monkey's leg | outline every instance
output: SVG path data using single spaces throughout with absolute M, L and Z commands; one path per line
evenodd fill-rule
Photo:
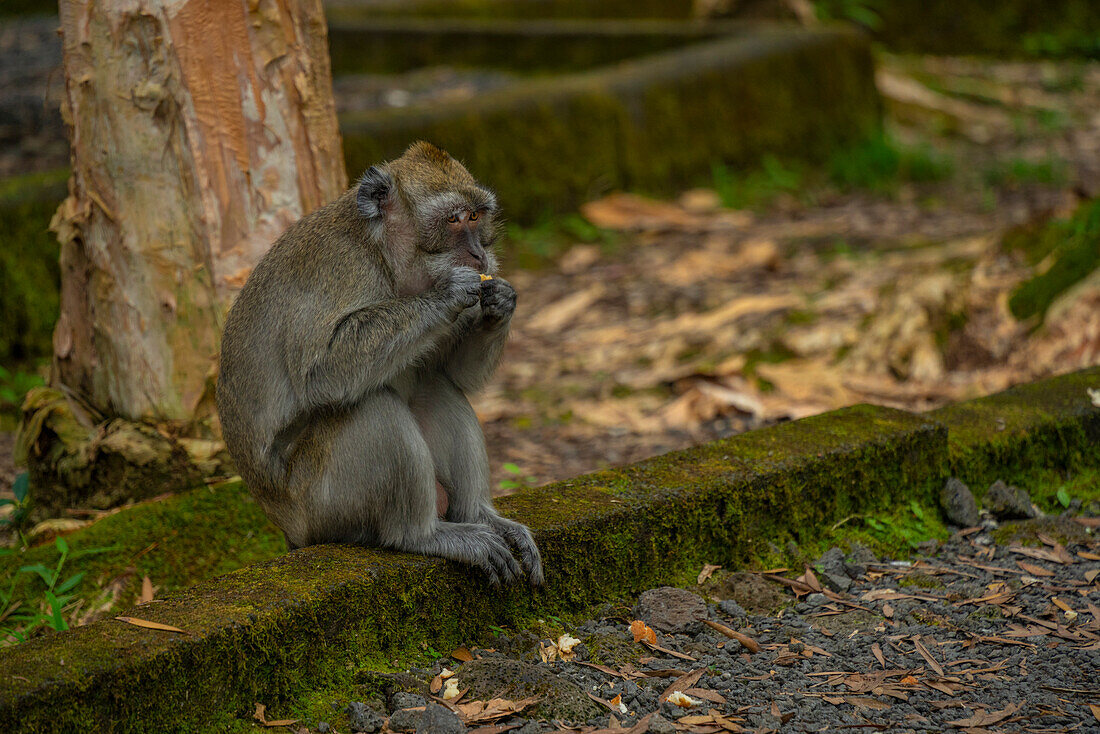
M 528 528 L 520 523 L 501 517 L 493 507 L 489 479 L 489 468 L 483 433 L 473 410 L 464 394 L 446 377 L 439 375 L 421 385 L 413 397 L 411 406 L 433 459 L 437 478 L 448 491 L 447 519 L 458 523 L 480 523 L 488 526 L 518 550 L 533 585 L 542 585 L 544 580 L 540 553 Z
M 310 543 L 347 542 L 441 557 L 473 565 L 482 570 L 494 583 L 511 582 L 523 573 L 505 541 L 482 524 L 439 521 L 437 517 L 436 477 L 430 451 L 408 406 L 396 393 L 387 389 L 369 396 L 348 413 L 336 419 L 326 428 L 328 449 L 320 479 L 310 493 Z

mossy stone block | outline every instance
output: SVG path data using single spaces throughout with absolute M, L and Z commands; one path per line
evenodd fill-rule
M 994 395 L 944 407 L 924 415 L 948 427 L 951 473 L 963 481 L 980 497 L 996 479 L 1026 487 L 1036 474 L 1053 470 L 1063 474 L 1072 474 L 1085 469 L 1100 467 L 1100 408 L 1094 404 L 1088 390 L 1100 390 L 1100 367 L 1092 367 L 1078 372 L 1012 388 Z
M 666 195 L 710 179 L 713 164 L 750 165 L 766 154 L 786 154 L 809 160 L 821 159 L 836 146 L 866 138 L 880 126 L 881 104 L 874 86 L 872 60 L 866 39 L 856 32 L 837 28 L 810 29 L 764 29 L 708 41 L 588 72 L 529 80 L 458 103 L 352 113 L 340 117 L 347 167 L 354 176 L 373 164 L 399 155 L 416 138 L 431 140 L 464 162 L 474 175 L 496 190 L 507 217 L 529 223 L 544 214 L 575 209 L 581 203 L 618 187 Z
M 946 460 L 944 431 L 924 418 L 889 409 L 858 406 L 512 495 L 499 503 L 503 512 L 529 524 L 535 532 L 548 570 L 548 587 L 536 593 L 522 587 L 493 589 L 472 570 L 437 559 L 345 546 L 314 546 L 241 569 L 128 613 L 133 616 L 179 627 L 184 634 L 143 628 L 111 619 L 0 651 L 0 726 L 6 731 L 79 730 L 102 728 L 118 731 L 200 728 L 215 715 L 249 716 L 256 699 L 275 706 L 308 687 L 345 679 L 349 670 L 368 668 L 427 641 L 438 648 L 487 633 L 489 626 L 530 620 L 540 614 L 573 610 L 684 577 L 703 561 L 723 563 L 743 559 L 781 527 L 810 535 L 847 514 L 872 510 L 916 494 L 930 495 L 942 478 Z

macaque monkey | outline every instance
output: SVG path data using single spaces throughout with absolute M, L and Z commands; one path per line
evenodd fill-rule
M 290 227 L 255 267 L 228 314 L 222 344 L 216 400 L 226 444 L 249 488 L 273 522 L 283 530 L 290 548 L 329 542 L 358 544 L 441 557 L 476 566 L 495 584 L 514 582 L 526 572 L 533 586 L 544 582 L 540 554 L 528 528 L 498 515 L 491 502 L 488 461 L 483 433 L 466 395 L 485 385 L 499 361 L 517 299 L 512 285 L 495 275 L 498 265 L 492 247 L 499 230 L 496 196 L 478 183 L 458 161 L 429 143 L 417 142 L 399 158 L 369 169 L 352 189 Z

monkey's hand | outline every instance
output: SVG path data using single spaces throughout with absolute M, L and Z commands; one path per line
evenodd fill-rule
M 480 283 L 480 296 L 482 317 L 484 322 L 491 327 L 508 321 L 512 316 L 516 306 L 516 292 L 509 282 L 501 278 L 495 277 Z
M 451 310 L 452 319 L 457 319 L 462 312 L 476 304 L 482 291 L 482 284 L 479 274 L 472 268 L 463 266 L 452 269 L 442 288 L 444 299 Z

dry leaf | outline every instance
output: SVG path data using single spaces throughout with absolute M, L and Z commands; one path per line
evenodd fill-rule
M 696 688 L 692 687 L 685 690 L 684 693 L 692 697 L 708 701 L 718 704 L 726 704 L 727 702 L 724 696 L 713 690 Z
M 1021 569 L 1034 576 L 1041 577 L 1051 577 L 1055 575 L 1054 572 L 1039 566 L 1022 561 L 1017 561 L 1017 564 Z
M 266 720 L 266 709 L 265 705 L 257 702 L 255 705 L 254 718 L 266 727 L 272 727 L 289 726 L 297 722 L 297 719 Z
M 647 642 L 653 645 L 657 644 L 656 632 L 641 620 L 635 620 L 630 623 L 630 629 L 633 635 L 634 642 Z
M 961 719 L 946 722 L 960 728 L 969 728 L 984 727 L 1001 722 L 1013 714 L 1020 709 L 1021 704 L 1014 704 L 1010 703 L 1002 710 L 993 712 L 979 711 L 967 719 Z
M 679 678 L 669 685 L 658 698 L 659 703 L 669 699 L 674 692 L 682 692 L 696 684 L 706 670 L 704 667 L 690 672 Z
M 458 647 L 450 653 L 450 657 L 451 657 L 462 662 L 469 662 L 474 659 L 472 654 L 468 648 L 464 647 Z
M 877 643 L 873 643 L 872 648 L 872 653 L 883 669 L 887 668 L 886 662 L 883 653 L 879 644 Z
M 177 627 L 165 624 L 126 616 L 117 616 L 115 619 L 143 628 L 187 634 L 185 631 Z
M 708 620 L 700 620 L 706 625 L 726 636 L 739 642 L 741 646 L 751 653 L 757 653 L 761 649 L 759 643 L 748 636 L 719 623 Z
M 717 570 L 721 569 L 722 565 L 704 564 L 702 569 L 698 575 L 697 580 L 697 584 L 702 584 Z

